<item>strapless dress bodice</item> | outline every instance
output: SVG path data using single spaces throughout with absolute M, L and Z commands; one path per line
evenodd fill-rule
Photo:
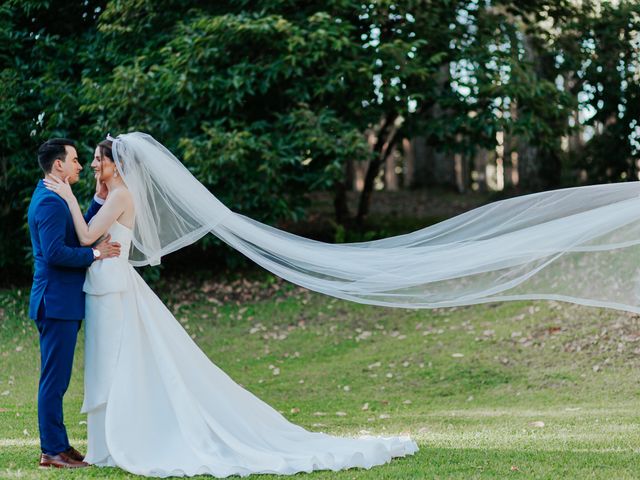
M 83 289 L 84 293 L 95 295 L 102 295 L 106 294 L 126 291 L 129 281 L 128 270 L 132 268 L 128 262 L 129 253 L 133 234 L 132 230 L 116 221 L 111 226 L 108 231 L 111 236 L 111 242 L 118 242 L 121 246 L 121 252 L 119 256 L 95 261 L 88 268 Z

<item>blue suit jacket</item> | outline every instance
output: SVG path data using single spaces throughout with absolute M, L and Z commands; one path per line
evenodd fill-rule
M 84 318 L 85 302 L 83 287 L 86 269 L 94 260 L 92 249 L 88 247 L 82 247 L 76 235 L 71 214 L 66 202 L 56 194 L 46 189 L 42 180 L 40 180 L 31 199 L 28 212 L 28 221 L 34 257 L 34 276 L 30 299 L 30 318 L 37 319 L 38 307 L 44 297 L 46 317 L 64 320 L 80 320 Z M 88 222 L 101 207 L 94 200 L 84 218 Z

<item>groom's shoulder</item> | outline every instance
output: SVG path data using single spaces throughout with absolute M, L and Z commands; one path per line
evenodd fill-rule
M 50 191 L 43 187 L 39 186 L 35 190 L 32 196 L 30 205 L 31 209 L 36 208 L 34 209 L 41 210 L 50 208 L 57 209 L 61 207 L 65 208 L 66 203 L 60 196 L 55 193 Z

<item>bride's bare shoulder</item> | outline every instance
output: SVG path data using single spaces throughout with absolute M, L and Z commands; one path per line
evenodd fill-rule
M 111 201 L 113 206 L 122 212 L 117 219 L 118 222 L 129 228 L 133 228 L 133 221 L 135 208 L 131 192 L 126 187 L 117 187 L 110 192 L 106 202 Z
M 132 203 L 133 199 L 130 191 L 125 187 L 119 187 L 109 192 L 107 200 L 110 199 L 119 203 Z

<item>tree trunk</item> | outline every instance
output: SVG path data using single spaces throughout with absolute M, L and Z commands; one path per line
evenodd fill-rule
M 404 166 L 402 182 L 402 188 L 409 188 L 413 187 L 415 181 L 416 161 L 414 141 L 410 140 L 407 138 L 403 138 L 402 143 L 402 147 L 404 162 Z
M 348 203 L 347 192 L 353 188 L 354 180 L 354 163 L 352 159 L 348 159 L 343 170 L 343 178 L 335 182 L 334 187 L 334 202 L 333 200 L 335 220 L 338 224 L 345 225 L 350 218 L 350 215 Z
M 365 216 L 369 213 L 370 202 L 375 179 L 379 173 L 381 165 L 383 165 L 391 151 L 398 137 L 397 130 L 394 125 L 397 118 L 398 114 L 394 112 L 387 115 L 382 125 L 373 151 L 375 155 L 370 162 L 365 176 L 363 188 L 360 198 L 356 220 L 361 225 Z
M 553 187 L 558 185 L 561 174 L 561 165 L 560 160 L 556 152 L 548 150 L 544 151 L 538 146 L 529 142 L 521 136 L 518 140 L 517 156 L 518 178 L 519 187 L 528 191 L 538 191 Z M 534 65 L 536 75 L 540 78 L 549 78 L 545 73 L 543 63 L 531 37 L 529 34 L 525 34 L 523 40 L 523 45 L 525 53 L 525 58 Z
M 335 183 L 334 190 L 334 208 L 335 218 L 337 223 L 343 225 L 349 220 L 350 214 L 347 199 L 347 189 L 345 181 L 340 181 Z
M 397 191 L 399 187 L 399 176 L 396 172 L 396 166 L 397 158 L 398 154 L 396 150 L 392 150 L 385 160 L 384 165 L 384 187 L 385 191 Z
M 405 148 L 405 157 L 410 159 L 411 168 L 407 170 L 404 187 L 416 189 L 428 187 L 432 185 L 433 175 L 433 163 L 430 154 L 430 149 L 427 144 L 425 136 L 416 136 L 410 140 Z

